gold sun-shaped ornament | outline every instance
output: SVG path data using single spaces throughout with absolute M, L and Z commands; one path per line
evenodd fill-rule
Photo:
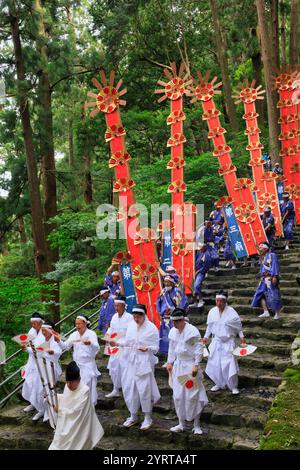
M 238 83 L 238 85 L 232 96 L 235 100 L 235 104 L 238 104 L 242 102 L 246 104 L 249 104 L 254 102 L 257 100 L 262 100 L 265 98 L 262 96 L 265 92 L 266 91 L 262 89 L 262 85 L 259 85 L 259 86 L 255 88 L 255 79 L 249 84 L 248 78 L 243 85 L 243 83 Z
M 223 84 L 220 82 L 216 83 L 217 79 L 216 75 L 210 82 L 209 79 L 210 72 L 208 70 L 204 75 L 199 71 L 197 71 L 197 79 L 193 78 L 193 86 L 189 88 L 190 96 L 193 96 L 191 103 L 193 103 L 198 100 L 206 102 L 212 99 L 215 94 L 221 94 L 221 90 L 217 89 Z
M 288 91 L 292 89 L 293 82 L 298 78 L 299 72 L 292 67 L 288 66 L 281 69 L 276 69 L 277 76 L 272 76 L 273 85 L 273 89 L 277 89 L 280 91 Z
M 107 79 L 104 71 L 102 69 L 99 74 L 101 79 L 101 83 L 95 78 L 92 79 L 92 83 L 95 85 L 98 90 L 98 94 L 90 92 L 87 93 L 87 97 L 88 96 L 96 101 L 85 103 L 86 108 L 91 107 L 97 108 L 90 112 L 90 116 L 93 117 L 101 111 L 105 113 L 111 113 L 116 110 L 119 105 L 126 106 L 126 100 L 121 99 L 119 98 L 127 92 L 126 88 L 120 91 L 120 88 L 123 82 L 122 78 L 119 80 L 116 86 L 114 86 L 115 72 L 111 70 L 109 77 L 109 82 Z
M 192 79 L 188 79 L 190 73 L 184 73 L 186 68 L 184 64 L 181 64 L 178 73 L 175 62 L 170 64 L 170 68 L 164 68 L 164 74 L 169 81 L 167 83 L 161 80 L 160 79 L 157 83 L 163 87 L 154 91 L 155 94 L 164 94 L 158 99 L 158 103 L 160 103 L 167 99 L 176 100 L 180 98 L 185 94 L 187 94 L 187 87 L 192 83 Z

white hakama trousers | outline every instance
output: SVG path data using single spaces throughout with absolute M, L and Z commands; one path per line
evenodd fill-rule
M 194 389 L 196 388 L 189 389 L 179 383 L 178 377 L 186 374 L 187 371 L 192 371 L 193 363 L 189 361 L 183 361 L 177 359 L 174 364 L 172 372 L 173 390 L 173 397 L 176 413 L 180 422 L 185 420 L 190 421 L 194 420 L 202 411 L 207 404 L 208 400 L 205 389 L 202 382 L 203 376 L 201 371 L 198 372 L 197 377 L 200 385 L 199 389 Z
M 24 382 L 22 390 L 22 397 L 26 400 L 40 413 L 44 413 L 45 407 L 44 399 L 43 388 L 40 377 L 35 367 L 31 367 L 26 370 L 25 382 Z
M 130 362 L 122 374 L 122 386 L 123 396 L 126 403 L 127 407 L 131 414 L 136 414 L 141 406 L 141 408 L 143 413 L 152 413 L 153 405 L 160 399 L 160 395 L 154 375 L 153 371 L 140 375 L 135 375 L 135 366 Z
M 95 361 L 90 361 L 86 362 L 80 362 L 82 363 L 77 362 L 77 364 L 80 370 L 80 374 L 82 382 L 83 383 L 89 387 L 90 391 L 90 395 L 92 404 L 95 406 L 97 403 L 98 398 L 97 387 L 97 381 L 99 376 L 101 375 L 97 368 Z
M 122 367 L 121 363 L 120 358 L 116 357 L 110 357 L 108 364 L 109 375 L 110 375 L 113 384 L 113 388 L 116 389 L 120 389 L 122 385 Z
M 238 373 L 239 369 L 236 357 L 232 353 L 236 346 L 233 337 L 226 341 L 221 341 L 218 337 L 214 337 L 209 347 L 209 353 L 210 353 L 205 371 L 209 377 L 218 387 L 223 388 L 228 387 L 231 391 L 235 388 L 238 388 Z

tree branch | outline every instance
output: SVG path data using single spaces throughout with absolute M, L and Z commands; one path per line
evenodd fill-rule
M 92 69 L 83 71 L 70 74 L 67 75 L 61 78 L 52 85 L 51 86 L 50 88 L 51 92 L 53 91 L 54 87 L 60 83 L 61 82 L 65 80 L 67 80 L 76 76 L 92 72 L 98 72 L 99 70 L 99 68 L 95 69 Z
M 166 68 L 170 70 L 172 70 L 170 66 L 168 65 L 163 64 L 158 62 L 151 59 L 149 59 L 145 57 L 141 57 L 140 59 L 141 61 L 145 61 L 155 65 L 161 68 Z

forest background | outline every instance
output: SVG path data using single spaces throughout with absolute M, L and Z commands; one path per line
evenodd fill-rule
M 98 240 L 96 233 L 98 204 L 117 203 L 112 191 L 114 171 L 108 168 L 109 148 L 104 140 L 105 120 L 101 114 L 92 120 L 84 108 L 87 91 L 96 91 L 90 80 L 103 68 L 107 72 L 113 69 L 127 88 L 127 106 L 121 110 L 123 123 L 127 133 L 127 146 L 132 158 L 130 165 L 137 201 L 149 207 L 151 203 L 170 203 L 170 196 L 167 192 L 171 173 L 165 168 L 170 156 L 166 145 L 170 130 L 165 124 L 170 107 L 165 103 L 159 105 L 154 91 L 158 80 L 163 78 L 163 68 L 173 61 L 178 65 L 183 61 L 191 73 L 208 70 L 223 81 L 222 93 L 215 102 L 222 111 L 222 124 L 227 130 L 227 140 L 233 151 L 232 156 L 239 177 L 251 176 L 242 106 L 235 106 L 230 95 L 237 84 L 253 78 L 267 90 L 267 99 L 257 104 L 262 143 L 274 162 L 279 161 L 276 92 L 272 90 L 271 81 L 278 68 L 299 64 L 299 0 L 293 0 L 81 0 L 24 0 L 5 0 L 0 2 L 0 89 L 5 90 L 0 99 L 0 337 L 8 343 L 8 354 L 15 349 L 8 339 L 27 328 L 32 312 L 37 311 L 56 320 L 97 294 L 113 255 L 126 246 L 122 240 Z M 185 146 L 185 179 L 187 186 L 186 200 L 205 205 L 205 213 L 209 213 L 215 200 L 226 193 L 222 178 L 218 174 L 218 161 L 213 155 L 200 105 L 193 105 L 186 99 L 184 132 L 187 139 Z

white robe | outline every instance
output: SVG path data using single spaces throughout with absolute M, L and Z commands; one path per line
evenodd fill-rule
M 232 353 L 236 346 L 235 338 L 238 333 L 241 339 L 243 336 L 241 319 L 235 310 L 231 307 L 227 305 L 221 315 L 217 306 L 209 310 L 207 321 L 208 326 L 204 337 L 208 339 L 211 333 L 213 338 L 209 348 L 209 356 L 205 372 L 215 384 L 221 388 L 227 387 L 231 390 L 238 387 L 238 373 L 239 369 L 237 359 Z
M 124 338 L 126 334 L 127 329 L 130 323 L 134 321 L 132 315 L 125 311 L 120 318 L 117 312 L 113 317 L 111 321 L 110 326 L 107 332 L 108 334 L 117 333 L 120 335 L 120 338 Z M 121 379 L 122 375 L 122 371 L 124 367 L 124 357 L 122 353 L 118 357 L 110 356 L 107 367 L 109 371 L 110 376 L 113 383 L 114 388 L 119 389 L 122 385 Z
M 140 407 L 144 413 L 148 413 L 152 412 L 153 405 L 160 399 L 160 395 L 154 375 L 154 367 L 158 362 L 158 358 L 154 355 L 158 352 L 159 346 L 159 332 L 156 326 L 146 318 L 142 326 L 138 327 L 135 321 L 129 324 L 126 334 L 125 339 L 120 339 L 118 343 L 136 348 L 139 347 L 147 347 L 148 351 L 144 352 L 133 349 L 125 349 L 123 356 L 125 364 L 122 375 L 122 387 L 124 399 L 131 414 L 137 414 Z
M 101 375 L 97 367 L 95 359 L 96 355 L 100 348 L 98 343 L 98 339 L 96 333 L 90 329 L 86 329 L 85 333 L 81 337 L 78 331 L 73 332 L 65 342 L 60 342 L 59 344 L 63 350 L 69 350 L 73 347 L 73 359 L 77 364 L 80 370 L 81 379 L 83 383 L 89 386 L 93 405 L 96 405 L 98 397 L 97 390 L 97 378 Z M 79 341 L 85 338 L 91 341 L 91 345 L 86 345 Z M 73 341 L 78 341 L 78 342 L 73 343 Z
M 174 326 L 170 331 L 169 336 L 169 342 L 168 363 L 173 364 L 172 376 L 173 388 L 173 397 L 177 415 L 180 421 L 190 421 L 196 418 L 201 412 L 208 402 L 206 392 L 202 382 L 203 376 L 201 369 L 198 370 L 197 378 L 200 384 L 199 389 L 188 389 L 179 383 L 178 377 L 184 375 L 191 373 L 194 365 L 199 367 L 202 357 L 203 351 L 203 347 L 200 342 L 201 336 L 197 328 L 186 322 L 185 327 L 181 333 Z
M 32 349 L 28 346 L 27 350 L 29 357 L 26 365 L 24 369 L 25 375 L 25 381 L 22 388 L 22 394 L 23 398 L 29 402 L 37 410 L 41 412 L 44 410 L 43 399 L 43 394 L 42 385 L 38 371 L 35 359 L 33 355 Z M 32 341 L 34 346 L 38 346 L 43 344 L 46 341 L 41 329 L 40 329 L 36 336 Z
M 57 424 L 53 440 L 48 450 L 90 450 L 97 445 L 104 434 L 103 429 L 96 414 L 91 402 L 89 387 L 81 381 L 78 387 L 74 392 L 70 390 L 66 384 L 63 394 L 58 395 L 58 400 L 59 406 Z
M 43 386 L 32 350 L 29 346 L 27 350 L 29 357 L 28 363 L 25 367 L 25 382 L 22 391 L 22 396 L 27 400 L 40 412 L 44 414 L 46 410 L 45 418 L 48 417 L 47 408 L 47 403 L 45 399 Z M 37 354 L 40 370 L 44 380 L 48 394 L 49 402 L 52 403 L 50 398 L 50 392 L 48 388 L 48 380 L 43 361 L 44 357 L 46 360 L 46 365 L 51 387 L 53 387 L 52 371 L 50 362 L 54 362 L 54 368 L 55 384 L 62 371 L 59 362 L 59 358 L 62 352 L 61 349 L 55 341 L 53 335 L 48 342 L 47 342 L 40 329 L 40 331 L 33 343 L 37 347 L 45 343 L 47 343 L 49 349 L 55 352 L 51 355 L 47 352 L 41 352 L 37 351 Z

